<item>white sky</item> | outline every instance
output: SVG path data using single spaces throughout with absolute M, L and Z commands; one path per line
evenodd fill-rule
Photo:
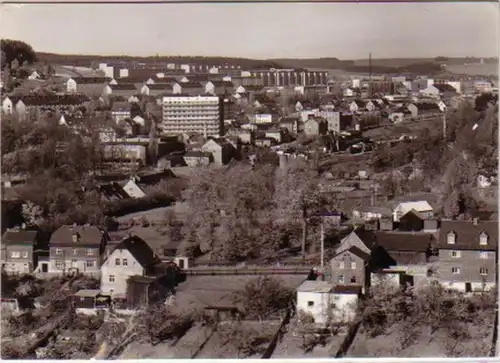
M 365 59 L 370 51 L 374 58 L 456 56 L 498 57 L 499 37 L 498 33 L 499 15 L 499 3 L 448 3 L 352 4 L 339 3 L 321 4 L 288 3 L 172 4 L 102 4 L 96 5 L 68 4 L 38 5 L 32 4 L 0 6 L 0 37 L 22 40 L 30 44 L 37 51 L 73 54 L 123 54 L 141 56 L 156 55 L 202 55 L 262 58 L 301 58 L 334 57 L 341 59 Z

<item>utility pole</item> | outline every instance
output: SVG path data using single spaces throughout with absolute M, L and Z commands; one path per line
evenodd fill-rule
M 446 139 L 446 130 L 447 132 L 446 128 L 447 124 L 446 117 L 446 110 L 443 114 L 443 139 Z
M 324 275 L 324 217 L 321 217 L 321 226 L 320 224 L 321 230 L 321 238 L 320 242 L 321 242 L 320 252 L 321 250 L 320 254 L 321 262 L 320 260 L 321 272 L 323 282 L 325 278 Z
M 373 97 L 372 96 L 372 57 L 370 52 L 369 54 L 369 98 Z

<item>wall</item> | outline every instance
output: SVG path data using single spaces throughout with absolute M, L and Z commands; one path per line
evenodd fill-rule
M 453 282 L 460 283 L 471 282 L 473 289 L 476 288 L 481 289 L 484 282 L 488 284 L 494 284 L 496 271 L 495 252 L 493 251 L 487 251 L 488 257 L 487 259 L 480 258 L 480 251 L 470 251 L 460 250 L 461 256 L 460 258 L 451 258 L 451 249 L 440 249 L 439 253 L 438 274 L 441 281 L 446 283 Z M 479 270 L 482 267 L 486 268 L 489 273 L 485 276 L 481 276 Z M 460 267 L 460 274 L 452 274 L 452 267 Z
M 67 273 L 70 269 L 75 268 L 79 270 L 79 272 L 86 274 L 87 273 L 94 274 L 100 272 L 100 260 L 101 262 L 99 248 L 83 248 L 65 247 L 59 248 L 62 250 L 62 254 L 56 255 L 56 247 L 51 247 L 50 250 L 49 273 Z M 87 266 L 87 261 L 93 261 L 93 267 Z M 89 249 L 93 250 L 93 254 L 90 257 L 87 253 Z M 61 268 L 57 267 L 59 260 L 62 264 Z
M 214 159 L 214 163 L 218 164 L 219 165 L 223 165 L 223 152 L 222 147 L 212 140 L 203 145 L 202 147 L 202 151 L 204 152 L 208 152 L 212 154 Z
M 144 275 L 144 268 L 138 263 L 128 250 L 115 250 L 106 261 L 101 268 L 101 291 L 105 293 L 113 292 L 117 294 L 125 294 L 127 290 L 127 281 L 130 276 L 137 275 Z M 115 282 L 109 282 L 109 275 L 115 275 Z M 127 259 L 128 266 L 122 266 L 123 259 Z M 120 258 L 120 264 L 118 267 L 115 263 L 116 258 Z
M 33 262 L 34 264 L 33 255 L 33 247 L 24 245 L 5 245 L 6 263 L 5 268 L 7 272 L 18 273 L 29 273 L 34 269 Z M 18 258 L 12 258 L 12 252 L 18 252 L 20 257 Z
M 301 310 L 305 313 L 311 314 L 315 319 L 315 323 L 323 324 L 327 322 L 331 308 L 331 297 L 329 293 L 307 292 L 303 292 L 297 291 L 297 311 L 301 311 Z M 312 302 L 314 306 L 308 306 L 308 302 Z
M 359 284 L 364 287 L 365 283 L 365 266 L 364 268 L 365 261 L 352 253 L 347 251 L 333 258 L 330 262 L 330 271 L 331 279 L 332 283 L 345 284 Z M 351 269 L 351 262 L 354 262 L 356 264 L 355 269 Z M 344 267 L 342 270 L 340 267 L 340 262 L 344 262 Z M 339 276 L 343 276 L 343 282 L 339 280 Z M 352 281 L 353 277 L 356 281 Z
M 330 299 L 331 303 L 334 304 L 333 308 L 333 318 L 339 321 L 346 322 L 350 322 L 354 320 L 356 316 L 357 307 L 358 303 L 358 295 L 354 294 L 331 294 Z

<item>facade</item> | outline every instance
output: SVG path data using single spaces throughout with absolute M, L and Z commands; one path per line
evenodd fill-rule
M 303 86 L 326 85 L 328 81 L 328 71 L 313 71 L 290 69 L 270 69 L 268 70 L 250 70 L 249 72 L 251 77 L 260 79 L 264 87 L 274 87 Z
M 340 252 L 330 260 L 329 265 L 330 269 L 329 276 L 331 283 L 335 284 L 365 286 L 366 272 L 366 267 L 370 259 L 370 254 L 363 251 L 357 247 L 353 246 Z
M 135 142 L 124 140 L 122 141 L 114 141 L 103 143 L 104 149 L 104 159 L 111 161 L 121 161 L 138 162 L 143 164 L 141 165 L 146 165 L 147 161 L 147 152 L 148 142 Z
M 160 263 L 159 259 L 149 245 L 137 236 L 132 236 L 121 241 L 109 255 L 105 262 L 101 266 L 101 292 L 114 295 L 125 295 L 127 292 L 127 287 L 128 279 L 132 276 L 145 276 L 151 272 L 152 267 Z
M 37 261 L 34 252 L 38 242 L 38 232 L 36 231 L 20 229 L 12 229 L 5 232 L 2 237 L 2 270 L 8 273 L 21 274 L 27 274 L 32 273 L 36 266 Z
M 420 214 L 414 210 L 410 210 L 399 219 L 398 231 L 410 231 L 421 232 L 419 231 L 428 232 L 436 232 L 438 229 L 438 221 L 433 217 L 425 217 Z
M 304 134 L 308 136 L 318 136 L 320 133 L 320 121 L 314 118 L 309 118 L 304 124 Z
M 163 98 L 163 119 L 160 126 L 164 134 L 198 133 L 207 136 L 218 136 L 223 134 L 223 122 L 224 118 L 221 99 L 215 96 L 174 96 Z
M 306 281 L 297 288 L 297 311 L 301 311 L 312 316 L 316 324 L 325 324 L 329 321 L 338 321 L 346 323 L 353 320 L 356 314 L 357 306 L 361 288 L 353 286 L 332 285 L 331 283 L 320 281 Z
M 100 273 L 101 259 L 107 240 L 107 235 L 97 227 L 91 226 L 66 225 L 61 227 L 52 234 L 49 245 L 49 273 L 63 274 L 72 273 L 78 273 L 94 275 Z
M 215 164 L 219 166 L 226 165 L 233 158 L 235 151 L 234 147 L 231 143 L 224 139 L 211 139 L 206 142 L 201 148 L 202 152 L 209 153 L 213 156 L 213 160 Z
M 5 97 L 2 102 L 2 112 L 6 114 L 12 114 L 14 109 L 14 105 L 12 100 L 8 97 Z
M 209 165 L 213 157 L 212 153 L 207 152 L 195 151 L 189 151 L 191 152 L 187 152 L 184 156 L 184 160 L 186 163 L 186 165 L 190 167 L 205 166 Z
M 470 221 L 460 221 L 442 220 L 438 247 L 439 251 L 438 274 L 440 281 L 444 286 L 466 292 L 472 292 L 489 290 L 496 285 L 497 254 L 498 242 L 498 221 L 481 221 L 474 219 Z

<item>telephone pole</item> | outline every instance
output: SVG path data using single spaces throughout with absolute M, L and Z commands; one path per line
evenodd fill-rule
M 446 128 L 447 124 L 446 119 L 446 110 L 443 114 L 443 139 L 446 139 L 446 130 L 447 132 Z
M 320 224 L 321 230 L 321 236 L 320 243 L 321 241 L 320 253 L 320 257 L 321 261 L 320 262 L 322 279 L 324 280 L 325 279 L 324 274 L 324 219 L 322 216 L 321 222 L 321 226 Z
M 372 96 L 372 56 L 370 51 L 369 56 L 369 98 L 373 97 Z

